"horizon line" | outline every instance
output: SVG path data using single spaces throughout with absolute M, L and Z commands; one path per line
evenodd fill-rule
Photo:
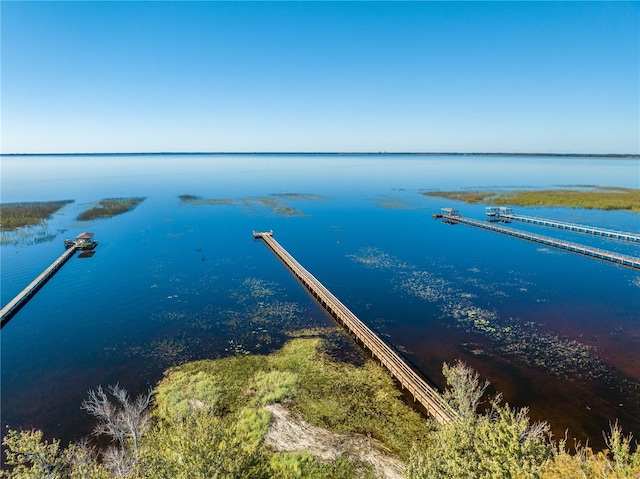
M 183 151 L 151 151 L 147 152 L 71 152 L 28 153 L 22 152 L 4 153 L 0 152 L 0 156 L 108 156 L 129 155 L 133 156 L 156 155 L 269 155 L 324 155 L 329 156 L 350 155 L 354 156 L 359 155 L 363 156 L 372 155 L 404 155 L 427 156 L 503 156 L 540 157 L 544 156 L 559 157 L 601 157 L 640 158 L 640 153 L 569 153 L 519 152 L 440 152 L 400 151 L 381 151 L 361 152 L 339 151 L 318 152 L 314 151 L 256 151 L 252 152 L 202 151 L 195 152 Z

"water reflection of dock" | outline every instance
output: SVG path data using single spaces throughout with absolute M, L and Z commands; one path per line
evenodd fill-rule
M 0 311 L 0 327 L 3 327 L 42 287 L 78 250 L 88 256 L 92 256 L 94 249 L 97 245 L 97 241 L 93 240 L 93 233 L 83 233 L 77 236 L 75 240 L 65 240 L 65 251 L 48 267 L 6 305 Z
M 425 381 L 389 346 L 382 340 L 358 318 L 310 273 L 295 260 L 273 237 L 273 232 L 253 232 L 254 238 L 261 239 L 333 318 L 339 322 L 365 346 L 371 353 L 414 398 L 416 402 L 422 405 L 432 417 L 441 423 L 449 422 L 457 419 L 457 413 L 444 401 L 439 393 Z
M 443 208 L 441 213 L 436 215 L 446 223 L 453 224 L 459 223 L 484 229 L 542 244 L 564 250 L 626 266 L 640 270 L 640 257 L 636 257 L 587 246 L 550 237 L 527 232 L 498 225 L 491 222 L 485 222 L 460 216 L 458 212 L 449 208 Z

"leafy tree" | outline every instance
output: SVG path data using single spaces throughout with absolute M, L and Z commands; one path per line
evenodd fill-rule
M 605 435 L 605 441 L 609 450 L 594 453 L 591 448 L 576 444 L 574 454 L 569 453 L 566 446 L 566 439 L 559 441 L 554 447 L 554 460 L 546 464 L 541 473 L 542 479 L 554 479 L 560 477 L 564 479 L 640 479 L 640 448 L 636 446 L 636 450 L 632 454 L 632 435 L 624 436 L 618 424 L 614 422 L 611 426 L 611 433 Z
M 253 441 L 248 441 L 246 434 L 239 434 L 232 421 L 218 417 L 207 411 L 195 411 L 172 422 L 164 421 L 158 424 L 145 440 L 141 452 L 138 472 L 140 477 L 182 479 L 222 479 L 269 478 L 266 452 Z
M 60 449 L 59 441 L 55 440 L 50 443 L 43 439 L 43 431 L 18 431 L 10 430 L 3 440 L 6 450 L 6 465 L 13 466 L 11 470 L 0 471 L 0 476 L 15 479 L 111 479 L 111 475 L 97 460 L 95 452 L 85 441 L 76 444 L 72 444 L 66 449 Z
M 9 430 L 3 441 L 6 451 L 6 464 L 13 467 L 12 472 L 0 471 L 0 476 L 18 479 L 36 478 L 41 479 L 57 479 L 62 478 L 65 461 L 60 449 L 60 442 L 56 440 L 50 442 L 43 440 L 43 432 L 38 430 L 24 431 Z
M 458 360 L 452 367 L 445 363 L 442 370 L 449 387 L 445 392 L 444 397 L 463 419 L 470 420 L 476 417 L 476 412 L 481 399 L 489 385 L 488 381 L 481 383 L 477 372 L 468 367 L 462 362 Z
M 540 466 L 551 458 L 551 449 L 545 438 L 550 427 L 545 423 L 530 424 L 526 409 L 513 410 L 507 405 L 501 406 L 501 396 L 492 399 L 490 412 L 482 415 L 475 412 L 488 383 L 481 384 L 478 374 L 462 363 L 458 362 L 453 366 L 444 365 L 443 372 L 450 387 L 444 396 L 460 415 L 460 420 L 442 425 L 434 432 L 430 443 L 421 449 L 414 447 L 407 472 L 410 478 L 440 478 L 481 479 L 538 478 Z
M 108 470 L 101 464 L 98 461 L 97 453 L 95 448 L 91 447 L 86 439 L 75 444 L 71 444 L 65 451 L 65 459 L 68 469 L 68 475 L 69 479 L 110 479 L 112 476 Z

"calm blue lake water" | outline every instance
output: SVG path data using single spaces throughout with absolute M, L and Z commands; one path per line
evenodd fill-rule
M 384 337 L 435 383 L 442 387 L 441 363 L 461 358 L 475 368 L 514 406 L 530 406 L 532 418 L 550 420 L 556 433 L 600 444 L 602 431 L 617 417 L 626 431 L 640 437 L 640 272 L 462 225 L 448 226 L 430 217 L 443 206 L 457 206 L 463 215 L 481 219 L 485 208 L 422 195 L 422 190 L 543 188 L 565 185 L 639 186 L 639 160 L 577 158 L 302 155 L 114 155 L 2 157 L 2 202 L 75 199 L 42 227 L 1 247 L 1 301 L 3 306 L 63 251 L 62 239 L 92 230 L 100 243 L 93 258 L 74 258 L 1 330 L 2 424 L 17 428 L 42 428 L 48 436 L 70 441 L 90 432 L 94 424 L 79 406 L 89 388 L 117 383 L 135 393 L 155 384 L 167 367 L 190 360 L 248 353 L 265 353 L 280 347 L 292 330 L 333 325 L 262 243 L 253 241 L 252 230 L 274 230 L 276 239 L 364 321 Z M 556 208 L 517 208 L 515 212 L 629 231 L 640 231 L 638 214 Z M 134 211 L 109 219 L 79 223 L 75 216 L 105 197 L 147 197 Z M 640 257 L 638 246 L 513 223 L 517 227 Z M 185 194 L 226 201 L 222 204 L 192 204 L 178 199 Z

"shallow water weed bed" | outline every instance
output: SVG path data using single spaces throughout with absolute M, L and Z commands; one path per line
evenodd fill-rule
M 484 285 L 477 277 L 458 276 L 455 283 L 429 271 L 422 271 L 399 258 L 388 254 L 376 248 L 362 248 L 359 252 L 348 256 L 353 261 L 367 268 L 389 270 L 392 274 L 391 281 L 401 293 L 410 295 L 439 306 L 442 321 L 446 322 L 452 320 L 454 326 L 467 332 L 484 336 L 491 341 L 494 352 L 515 358 L 528 365 L 562 378 L 577 377 L 593 379 L 611 379 L 613 372 L 598 356 L 594 349 L 578 341 L 542 330 L 538 324 L 531 322 L 525 322 L 515 318 L 503 318 L 498 313 L 476 304 L 479 300 L 477 295 L 464 289 L 464 285 L 488 292 L 497 297 L 506 295 L 497 285 Z
M 327 199 L 325 196 L 313 194 L 283 193 L 277 193 L 264 196 L 256 196 L 240 198 L 204 198 L 200 196 L 189 194 L 178 195 L 182 203 L 196 206 L 217 205 L 225 205 L 245 208 L 249 211 L 259 208 L 266 208 L 277 216 L 290 217 L 305 217 L 306 215 L 303 211 L 290 205 L 289 202 L 294 201 L 321 201 Z
M 4 203 L 0 204 L 0 231 L 7 231 L 15 230 L 22 227 L 36 225 L 47 219 L 56 212 L 68 204 L 73 203 L 74 200 L 59 200 L 57 201 Z

